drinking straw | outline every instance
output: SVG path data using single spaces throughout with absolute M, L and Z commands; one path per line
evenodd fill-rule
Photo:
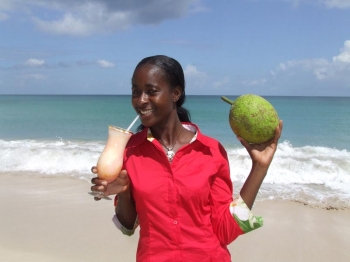
M 137 120 L 138 120 L 139 116 L 138 114 L 135 119 L 133 121 L 129 126 L 127 129 L 128 132 L 134 124 Z

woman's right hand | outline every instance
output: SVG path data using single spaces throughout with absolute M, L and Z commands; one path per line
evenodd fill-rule
M 99 179 L 98 177 L 92 178 L 91 183 L 94 184 L 91 188 L 91 191 L 96 192 L 102 193 L 101 196 L 106 196 L 113 195 L 121 193 L 130 193 L 129 189 L 130 181 L 126 170 L 122 170 L 119 174 L 119 176 L 113 181 L 109 183 L 108 184 L 106 180 Z M 98 174 L 97 166 L 92 166 L 91 170 L 94 174 Z M 97 201 L 101 199 L 101 197 L 96 196 L 93 198 Z

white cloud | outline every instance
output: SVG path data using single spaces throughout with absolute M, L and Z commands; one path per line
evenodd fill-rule
M 97 63 L 100 67 L 109 68 L 115 67 L 115 64 L 111 62 L 104 60 L 98 60 Z
M 302 3 L 319 4 L 326 6 L 328 8 L 334 8 L 345 9 L 350 8 L 350 0 L 316 0 L 318 1 L 312 0 L 283 0 L 292 3 L 293 7 L 295 8 L 299 7 Z
M 308 59 L 304 60 L 299 60 L 289 61 L 286 63 L 281 63 L 277 69 L 278 72 L 278 70 L 290 73 L 295 75 L 308 74 L 312 75 L 318 79 L 319 80 L 323 80 L 327 78 L 329 78 L 336 75 L 336 66 L 333 64 L 324 59 L 312 59 L 306 60 Z
M 205 78 L 206 76 L 206 74 L 205 73 L 198 70 L 194 65 L 188 64 L 185 69 L 184 72 L 184 73 L 187 79 L 188 78 Z
M 213 87 L 218 88 L 219 88 L 226 85 L 230 83 L 230 78 L 228 77 L 224 77 L 219 81 L 217 81 L 213 82 Z
M 315 95 L 313 94 L 332 95 L 337 94 L 337 92 L 345 93 L 349 94 L 350 88 L 350 56 L 350 40 L 346 40 L 339 54 L 334 56 L 332 59 L 319 58 L 296 60 L 292 60 L 280 63 L 275 69 L 270 71 L 264 78 L 249 80 L 245 80 L 240 83 L 246 87 L 245 92 L 263 92 L 277 94 L 282 94 Z
M 330 63 L 325 59 L 321 58 L 318 58 L 314 59 L 293 60 L 282 63 L 279 64 L 276 70 L 278 71 L 273 71 L 274 77 L 275 77 L 277 72 L 290 72 L 293 70 L 301 70 L 305 72 L 312 72 L 316 76 L 320 76 L 320 72 L 325 72 L 326 68 L 330 67 Z
M 348 41 L 345 41 L 344 46 L 341 51 L 343 51 L 337 56 L 333 57 L 333 61 L 338 61 L 348 63 L 350 63 L 350 40 L 346 40 Z
M 314 67 L 318 67 L 328 65 L 329 62 L 325 59 L 320 59 L 316 58 L 318 59 L 311 59 L 297 60 L 293 60 L 282 63 L 281 62 L 277 68 L 278 71 L 285 71 L 292 68 L 302 68 L 302 69 L 307 71 L 311 69 L 311 71 Z
M 61 34 L 81 36 L 85 36 L 89 34 L 90 34 L 90 30 L 89 25 L 88 25 L 77 18 L 75 18 L 70 14 L 65 14 L 65 15 L 61 20 L 53 21 L 43 21 L 37 18 L 33 18 L 33 21 L 39 29 L 47 33 L 60 35 Z
M 207 74 L 198 70 L 194 65 L 188 64 L 184 70 L 185 78 L 186 78 L 187 86 L 190 88 L 202 88 L 206 86 L 204 85 L 207 85 L 208 78 Z
M 317 79 L 322 80 L 326 78 L 328 74 L 327 70 L 328 72 L 327 68 L 323 67 L 319 68 L 315 68 L 313 72 Z
M 44 60 L 40 60 L 32 58 L 29 59 L 23 64 L 30 67 L 39 67 L 44 65 L 45 63 L 45 61 Z
M 326 0 L 324 1 L 326 6 L 330 8 L 338 8 L 343 9 L 350 8 L 350 0 Z
M 274 79 L 282 74 L 290 73 L 288 74 L 309 74 L 313 76 L 320 81 L 329 79 L 340 80 L 349 79 L 350 75 L 350 40 L 346 40 L 340 54 L 333 57 L 332 61 L 323 58 L 296 60 L 289 61 L 282 63 L 281 62 L 272 75 Z
M 102 59 L 97 61 L 93 61 L 81 60 L 76 62 L 77 65 L 80 66 L 97 66 L 95 65 L 106 68 L 110 68 L 115 67 L 115 64 L 109 61 Z
M 13 9 L 14 5 L 16 1 L 17 0 L 0 0 L 0 10 L 3 10 L 8 11 L 12 9 Z
M 207 9 L 202 5 L 201 0 L 181 0 L 173 1 L 139 0 L 119 1 L 111 0 L 88 0 L 82 1 L 60 0 L 0 0 L 0 11 L 12 10 L 23 11 L 24 15 L 31 15 L 32 20 L 39 30 L 52 34 L 63 35 L 86 36 L 97 33 L 109 33 L 118 30 L 122 30 L 136 24 L 157 24 L 166 20 L 179 18 L 189 13 L 201 12 Z M 42 17 L 41 13 L 55 13 L 55 17 Z
M 45 21 L 38 18 L 32 18 L 37 27 L 41 30 L 51 34 L 80 36 L 87 36 L 96 33 L 107 33 L 116 30 L 126 29 L 130 23 L 128 15 L 128 12 L 109 12 L 106 7 L 98 3 L 90 3 L 83 6 L 79 7 L 75 13 L 65 13 L 60 20 Z

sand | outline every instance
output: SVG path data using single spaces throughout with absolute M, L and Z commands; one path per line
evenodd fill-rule
M 117 230 L 112 222 L 113 210 L 113 201 L 103 200 L 96 203 L 88 193 L 90 185 L 87 181 L 68 178 L 48 178 L 30 176 L 1 174 L 0 205 L 1 210 L 0 219 L 0 261 L 6 262 L 21 261 L 31 262 L 38 261 L 60 262 L 135 261 L 135 257 L 138 238 L 137 234 L 131 237 L 124 236 Z M 257 201 L 253 210 L 256 215 L 263 215 L 265 224 L 262 228 L 240 237 L 229 246 L 233 261 L 350 261 L 350 210 L 335 210 L 313 209 L 302 204 L 285 201 Z

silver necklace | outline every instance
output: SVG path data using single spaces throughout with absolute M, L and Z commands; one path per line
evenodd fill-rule
M 171 147 L 166 146 L 160 138 L 159 141 L 166 149 L 167 150 L 166 155 L 169 161 L 169 162 L 173 162 L 172 161 L 175 155 L 175 152 L 173 150 L 174 146 L 175 146 L 180 135 L 182 130 L 182 126 L 178 134 L 174 143 Z

